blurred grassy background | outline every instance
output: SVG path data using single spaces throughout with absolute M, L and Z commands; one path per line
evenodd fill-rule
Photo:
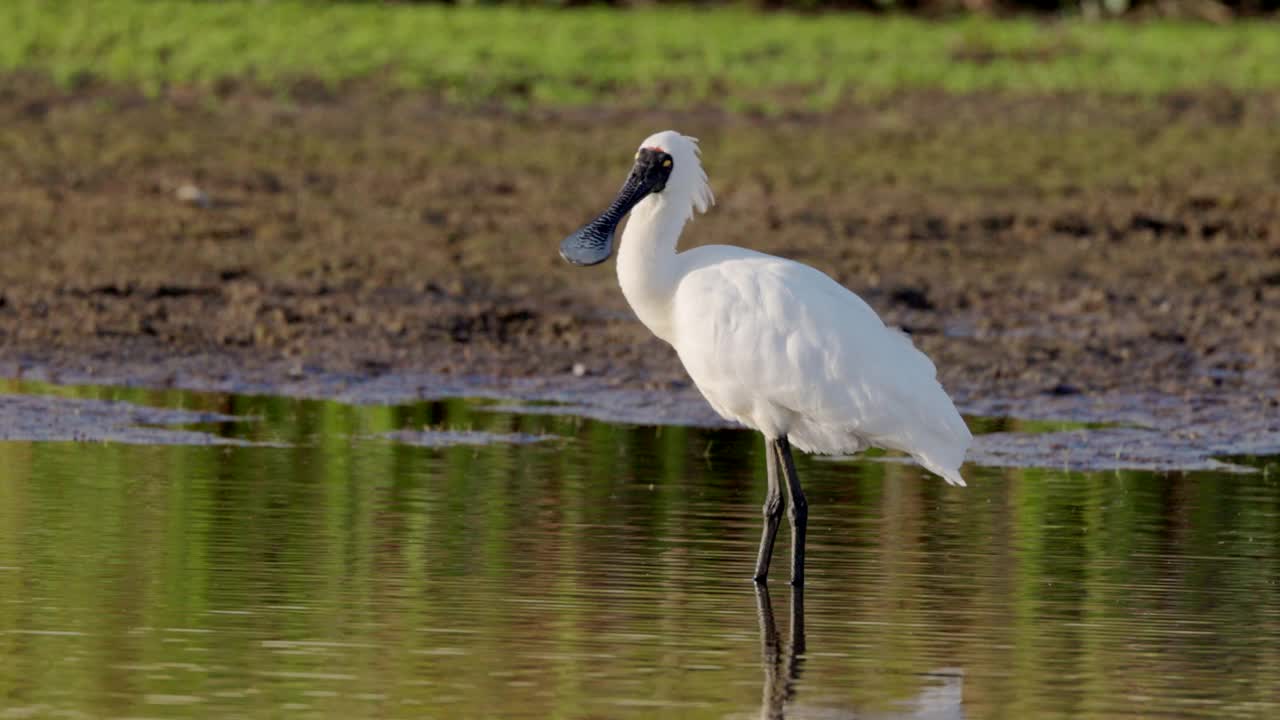
M 261 357 L 316 358 L 343 372 L 375 364 L 447 371 L 484 364 L 495 375 L 571 368 L 589 347 L 629 379 L 684 381 L 675 356 L 630 319 L 611 272 L 576 272 L 555 255 L 558 241 L 607 202 L 636 140 L 664 126 L 699 135 L 721 204 L 686 242 L 729 242 L 804 260 L 864 294 L 896 324 L 911 326 L 954 386 L 1039 388 L 1132 386 L 1138 379 L 1167 389 L 1274 371 L 1274 262 L 1280 165 L 1275 132 L 1280 114 L 1280 26 L 1260 19 L 1216 24 L 1166 19 L 1091 21 L 1080 15 L 928 19 L 905 14 L 764 12 L 747 7 L 553 8 L 283 1 L 3 0 L 0 13 L 0 237 L 4 237 L 2 349 L 47 357 L 50 347 L 113 358 L 235 353 L 237 367 Z M 1048 319 L 1071 332 L 1049 339 L 1041 331 Z M 975 328 L 971 339 L 957 340 L 954 327 Z M 896 302 L 900 290 L 927 303 Z
M 71 87 L 94 79 L 140 86 L 154 94 L 176 86 L 225 87 L 230 83 L 276 88 L 304 79 L 332 86 L 367 79 L 389 87 L 437 92 L 452 101 L 544 105 L 664 102 L 668 107 L 714 105 L 730 109 L 827 108 L 845 99 L 912 90 L 1109 93 L 1142 95 L 1211 88 L 1245 91 L 1280 87 L 1280 27 L 1262 20 L 1215 24 L 1174 20 L 1105 23 L 1073 18 L 971 16 L 940 21 L 899 15 L 761 13 L 737 6 L 714 10 L 669 7 L 622 11 L 605 8 L 563 10 L 543 7 L 464 7 L 287 1 L 9 0 L 0 4 L 0 71 L 36 71 Z

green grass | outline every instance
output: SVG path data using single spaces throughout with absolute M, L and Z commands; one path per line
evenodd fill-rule
M 845 97 L 918 89 L 1149 94 L 1216 87 L 1245 90 L 1280 88 L 1280 26 L 1247 21 L 1224 26 L 1167 22 L 1151 23 L 970 19 L 937 23 L 902 17 L 764 14 L 735 9 L 573 10 L 320 3 L 300 1 L 6 0 L 0 4 L 0 70 L 37 70 L 68 84 L 92 76 L 157 91 L 176 84 L 209 84 L 228 77 L 277 88 L 304 76 L 331 83 L 371 77 L 402 87 L 434 91 L 456 100 L 496 99 L 554 105 L 618 100 L 639 104 L 661 100 L 671 104 L 827 106 Z

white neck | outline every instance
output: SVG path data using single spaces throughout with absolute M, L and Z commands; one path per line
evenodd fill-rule
M 670 343 L 672 339 L 671 307 L 675 290 L 682 273 L 676 250 L 677 242 L 690 213 L 688 206 L 681 208 L 660 195 L 650 195 L 633 209 L 623 233 L 617 259 L 617 273 L 623 294 L 638 317 L 656 336 Z

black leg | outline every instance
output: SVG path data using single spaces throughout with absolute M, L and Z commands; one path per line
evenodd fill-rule
M 758 555 L 754 578 L 757 583 L 766 583 L 773 548 L 785 506 L 779 480 L 777 453 L 774 440 L 766 438 L 766 451 L 768 486 L 766 498 L 763 508 L 764 524 Z
M 802 586 L 804 581 L 805 544 L 807 524 L 807 503 L 797 475 L 789 443 L 785 436 L 776 441 L 777 462 L 785 477 L 785 486 L 788 498 L 788 515 L 792 531 L 792 572 L 791 585 Z

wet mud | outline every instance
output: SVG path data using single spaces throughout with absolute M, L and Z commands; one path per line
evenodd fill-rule
M 424 429 L 420 430 L 403 430 L 384 433 L 378 436 L 398 443 L 419 447 L 439 448 L 463 445 L 476 446 L 499 444 L 526 444 L 554 440 L 554 436 L 519 433 L 504 433 L 443 429 Z
M 449 107 L 429 98 L 358 86 L 327 94 L 269 95 L 235 88 L 216 96 L 178 90 L 150 99 L 125 89 L 89 85 L 68 93 L 30 76 L 5 76 L 0 88 L 0 374 L 53 380 L 290 393 L 378 401 L 381 382 L 395 398 L 482 392 L 610 407 L 611 418 L 711 422 L 672 352 L 635 321 L 617 289 L 611 265 L 572 269 L 557 257 L 558 240 L 600 210 L 624 176 L 636 141 L 669 126 L 699 136 L 719 205 L 688 228 L 684 244 L 735 243 L 814 264 L 856 291 L 935 359 L 943 382 L 969 413 L 1039 417 L 1071 403 L 1137 398 L 1137 407 L 1222 401 L 1232 410 L 1223 427 L 1272 429 L 1280 408 L 1280 122 L 1280 96 L 1203 93 L 1157 99 L 911 95 L 842 107 L 828 113 L 757 117 L 703 109 L 671 113 L 582 109 L 551 112 Z M 1122 415 L 1101 402 L 1089 417 L 1111 421 Z M 1201 442 L 1200 457 L 1225 448 Z
M 253 443 L 203 431 L 168 427 L 173 426 L 250 421 L 254 419 L 212 413 L 150 407 L 129 403 L 67 398 L 42 395 L 0 394 L 0 441 L 73 442 L 108 442 L 141 445 L 248 445 Z

